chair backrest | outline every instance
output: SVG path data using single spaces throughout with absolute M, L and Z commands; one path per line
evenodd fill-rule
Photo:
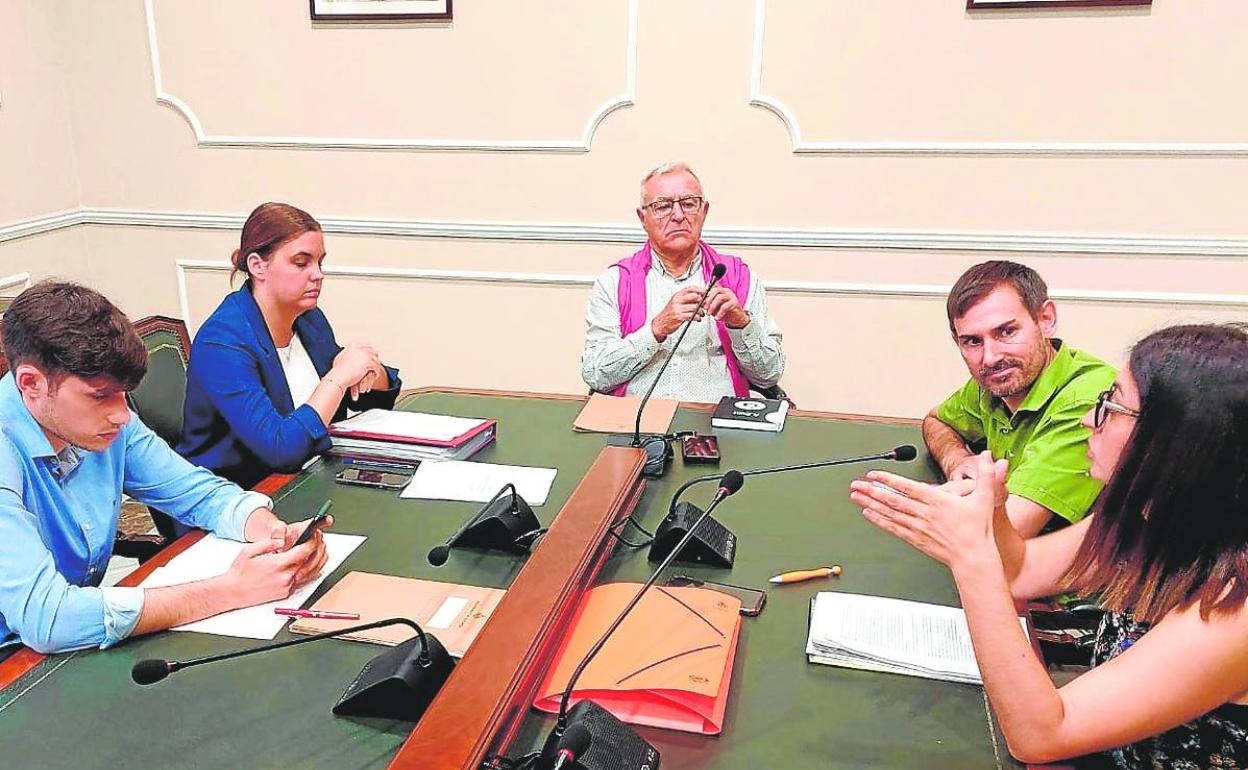
M 181 436 L 183 424 L 183 411 L 187 381 L 186 371 L 190 348 L 189 334 L 184 321 L 162 316 L 151 316 L 133 323 L 148 352 L 148 370 L 142 381 L 130 394 L 131 405 L 138 417 L 159 436 L 173 447 Z

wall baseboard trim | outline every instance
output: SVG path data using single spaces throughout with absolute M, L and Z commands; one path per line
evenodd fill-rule
M 1248 238 L 1215 238 L 1127 235 L 1083 235 L 1052 233 L 1015 233 L 879 230 L 710 227 L 704 231 L 707 241 L 730 247 L 828 250 L 849 249 L 874 249 L 924 251 L 959 251 L 1045 255 L 1103 255 L 1129 257 L 1187 257 L 1240 260 L 1248 256 Z M 616 225 L 586 224 L 482 222 L 445 222 L 328 217 L 320 219 L 326 233 L 430 239 L 638 245 L 643 235 L 635 224 Z M 0 225 L 0 243 L 82 225 L 239 231 L 246 215 L 81 208 Z
M 326 265 L 325 274 L 358 278 L 541 286 L 590 287 L 597 276 L 565 274 L 425 269 L 334 265 Z M 1052 289 L 1049 296 L 1058 301 L 1081 303 L 1213 308 L 1248 308 L 1248 294 L 1215 294 L 1207 293 Z M 917 298 L 944 302 L 951 287 L 946 285 L 874 283 L 765 281 L 766 290 L 773 295 L 812 295 L 869 298 Z M 180 307 L 183 319 L 190 320 L 188 292 L 186 286 L 187 272 L 230 272 L 231 263 L 222 261 L 179 260 L 175 263 Z
M 637 26 L 640 0 L 627 0 L 627 33 L 625 49 L 625 92 L 604 101 L 587 120 L 581 136 L 575 139 L 561 140 L 420 139 L 391 139 L 331 137 L 213 135 L 206 132 L 200 119 L 186 101 L 165 90 L 163 82 L 158 44 L 153 0 L 145 0 L 144 9 L 155 100 L 179 113 L 187 122 L 194 133 L 198 146 L 270 149 L 470 152 L 586 153 L 590 151 L 595 132 L 606 117 L 619 109 L 634 106 L 636 96 Z
M 1034 142 L 1004 141 L 956 142 L 944 141 L 812 141 L 804 139 L 796 114 L 778 98 L 763 93 L 764 44 L 767 0 L 755 0 L 754 26 L 749 105 L 770 111 L 783 123 L 789 135 L 793 154 L 828 155 L 944 156 L 994 156 L 1145 157 L 1248 157 L 1248 143 L 1160 142 Z M 951 12 L 963 13 L 953 4 Z

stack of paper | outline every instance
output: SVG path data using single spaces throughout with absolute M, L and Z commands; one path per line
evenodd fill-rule
M 896 599 L 847 593 L 820 592 L 812 602 L 807 654 L 810 662 L 957 682 L 981 684 L 982 679 L 976 662 L 964 611 L 956 608 Z
M 230 611 L 199 621 L 175 627 L 176 631 L 188 631 L 257 639 L 272 639 L 291 618 L 273 613 L 275 607 L 300 607 L 312 594 L 324 579 L 336 569 L 367 538 L 363 536 L 323 533 L 328 558 L 320 575 L 294 592 L 290 597 L 261 605 Z M 226 573 L 243 548 L 243 543 L 219 538 L 210 533 L 173 559 L 169 564 L 157 569 L 141 584 L 141 588 L 158 588 L 212 578 Z
M 545 504 L 558 469 L 456 461 L 423 464 L 418 467 L 411 482 L 400 494 L 401 498 L 486 502 L 491 500 L 509 483 L 514 485 L 518 494 L 533 507 Z
M 496 435 L 495 420 L 457 417 L 424 413 L 373 409 L 331 425 L 332 454 L 364 458 L 409 461 L 466 459 L 493 441 Z

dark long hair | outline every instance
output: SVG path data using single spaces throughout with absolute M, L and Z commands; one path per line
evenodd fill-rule
M 1103 605 L 1112 610 L 1131 611 L 1138 620 L 1154 624 L 1172 610 L 1197 603 L 1204 619 L 1210 612 L 1238 608 L 1248 597 L 1248 327 L 1240 325 L 1190 325 L 1165 328 L 1146 337 L 1133 347 L 1128 364 L 1140 392 L 1140 413 L 1133 434 L 1103 494 L 1103 507 L 1094 519 L 1067 575 L 1076 589 L 1101 593 Z

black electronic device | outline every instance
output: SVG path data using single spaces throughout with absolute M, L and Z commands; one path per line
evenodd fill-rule
M 640 737 L 634 730 L 602 707 L 588 699 L 582 700 L 569 710 L 570 697 L 580 676 L 604 646 L 614 632 L 670 563 L 670 557 L 659 564 L 573 671 L 562 694 L 556 726 L 549 735 L 538 757 L 538 768 L 552 768 L 563 738 L 572 725 L 583 724 L 592 736 L 592 746 L 577 763 L 586 770 L 660 770 L 660 753 Z M 703 515 L 707 516 L 725 499 L 738 491 L 745 481 L 738 471 L 730 471 L 723 475 L 719 489 Z
M 390 470 L 355 467 L 350 467 L 340 471 L 334 479 L 340 484 L 362 486 L 390 490 L 400 490 L 411 480 L 411 474 L 407 474 Z
M 622 436 L 608 436 L 608 445 L 622 445 L 645 449 L 647 455 L 642 474 L 649 477 L 661 477 L 665 472 L 673 456 L 670 444 L 670 437 L 662 434 L 648 434 L 644 436 L 641 432 L 641 422 L 645 407 L 693 322 L 697 319 L 713 287 L 722 279 L 726 272 L 726 267 L 722 264 L 716 264 L 712 271 L 711 277 L 698 305 L 682 326 L 680 333 L 639 405 L 636 417 L 634 434 L 630 437 Z
M 693 478 L 682 484 L 672 498 L 667 515 L 656 530 L 649 555 L 651 561 L 664 558 L 674 543 L 681 540 L 691 521 L 695 520 L 701 512 L 697 507 L 686 503 L 676 504 L 679 497 L 688 489 L 696 484 L 718 480 L 720 476 L 711 474 Z M 680 560 L 721 567 L 732 567 L 737 543 L 735 535 L 716 520 L 709 518 L 690 541 L 690 553 L 677 555 Z M 917 457 L 917 449 L 912 445 L 901 445 L 882 453 L 746 471 L 741 472 L 742 476 L 763 475 L 782 472 L 812 469 L 879 460 L 910 461 Z
M 516 490 L 514 484 L 508 483 L 481 509 L 468 518 L 446 542 L 433 547 L 428 554 L 428 560 L 432 566 L 442 566 L 447 561 L 451 548 L 460 547 L 487 550 L 499 550 L 515 553 L 527 553 L 535 540 L 545 531 L 530 506 Z M 503 496 L 509 488 L 512 494 L 508 497 Z
M 734 533 L 713 518 L 702 518 L 703 510 L 692 504 L 683 501 L 663 519 L 656 529 L 648 557 L 650 561 L 658 561 L 667 557 L 679 542 L 685 542 L 683 549 L 677 556 L 677 560 L 730 569 L 734 563 L 737 546 L 737 539 Z M 695 521 L 700 521 L 696 531 L 692 530 Z M 684 537 L 691 532 L 692 538 Z
M 765 590 L 751 588 L 695 578 L 688 575 L 678 574 L 670 578 L 665 582 L 666 586 L 680 587 L 685 586 L 706 587 L 738 598 L 741 602 L 740 614 L 749 617 L 758 616 L 766 605 L 767 595 Z
M 716 435 L 695 434 L 682 437 L 681 442 L 681 450 L 683 461 L 687 464 L 718 464 L 721 458 Z
M 181 669 L 284 648 L 390 625 L 406 625 L 417 631 L 415 637 L 380 654 L 368 662 L 347 688 L 332 710 L 338 716 L 365 716 L 417 722 L 452 671 L 455 662 L 437 639 L 427 634 L 414 622 L 406 618 L 390 618 L 293 640 L 183 661 L 152 659 L 141 660 L 132 667 L 132 680 L 141 685 L 151 685 Z

